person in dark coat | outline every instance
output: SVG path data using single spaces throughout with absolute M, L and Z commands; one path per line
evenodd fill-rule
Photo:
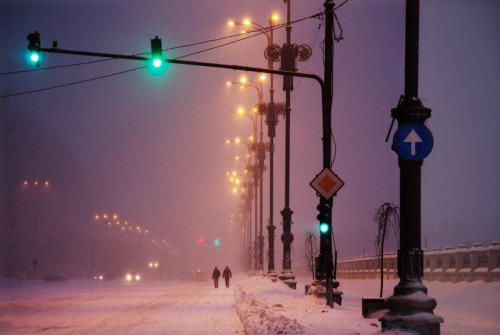
M 231 270 L 230 270 L 227 265 L 223 272 L 223 276 L 225 280 L 226 288 L 229 288 L 229 280 L 232 276 Z
M 220 275 L 220 271 L 216 268 L 218 267 L 215 267 L 212 274 L 212 278 L 214 281 L 214 287 L 217 288 L 218 288 L 218 282 Z

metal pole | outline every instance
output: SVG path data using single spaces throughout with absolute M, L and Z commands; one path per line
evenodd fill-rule
M 292 81 L 293 77 L 289 76 L 284 76 L 284 83 L 283 88 L 286 92 L 285 123 L 286 134 L 285 135 L 285 204 L 284 208 L 281 212 L 283 220 L 283 233 L 291 232 L 292 216 L 293 212 L 289 207 L 289 196 L 290 158 L 290 92 L 292 89 Z M 291 50 L 292 46 L 290 42 L 291 40 L 291 31 L 292 27 L 290 23 L 290 6 L 291 0 L 287 0 L 287 8 L 286 45 L 283 55 L 282 53 L 282 67 L 286 70 L 291 71 L 295 71 L 290 60 L 293 58 Z M 282 272 L 279 279 L 293 279 L 295 276 L 291 272 L 291 251 L 290 244 L 286 243 L 283 243 L 283 251 Z M 287 59 L 283 62 L 283 58 Z
M 279 70 L 255 67 L 246 66 L 215 63 L 192 61 L 173 59 L 162 59 L 167 63 L 185 65 L 205 67 L 229 69 L 250 72 L 275 74 L 314 79 L 323 87 L 325 81 L 315 74 L 304 73 L 284 70 Z M 66 54 L 80 55 L 115 59 L 124 59 L 145 61 L 152 62 L 152 57 L 135 56 L 94 52 L 77 51 L 54 48 L 40 48 L 40 52 L 44 52 Z
M 323 88 L 323 116 L 323 168 L 330 168 L 331 160 L 331 116 L 333 84 L 333 9 L 334 3 L 328 0 L 324 3 L 325 11 L 325 57 L 324 78 L 325 84 Z M 323 261 L 324 269 L 325 272 L 327 305 L 333 308 L 333 299 L 332 292 L 333 288 L 332 279 L 333 262 L 332 251 L 332 233 L 327 236 L 321 235 L 320 242 L 320 257 Z M 332 217 L 332 206 L 333 202 L 332 198 L 328 200 L 321 197 L 319 206 L 327 206 L 328 216 L 327 224 L 331 233 L 332 229 L 331 219 Z
M 259 207 L 260 205 L 259 212 L 260 210 L 259 217 L 259 236 L 258 240 L 259 244 L 258 257 L 258 270 L 261 271 L 263 270 L 263 250 L 264 246 L 263 225 L 263 176 L 264 160 L 265 150 L 264 143 L 262 140 L 259 144 L 259 174 L 260 200 Z M 261 132 L 261 140 L 262 138 L 262 130 Z M 262 115 L 261 118 L 262 120 Z
M 436 306 L 436 302 L 433 298 L 426 296 L 428 290 L 421 281 L 423 274 L 423 253 L 421 249 L 421 167 L 424 161 L 410 161 L 399 158 L 398 163 L 400 170 L 400 248 L 398 252 L 398 276 L 401 280 L 394 289 L 394 295 L 386 300 L 389 312 L 380 319 L 383 329 L 408 329 L 416 331 L 422 335 L 435 335 L 440 334 L 440 324 L 444 319 L 434 315 L 432 311 Z M 398 127 L 411 123 L 423 124 L 431 115 L 431 110 L 423 106 L 418 96 L 418 60 L 419 38 L 419 0 L 407 0 L 406 5 L 405 73 L 405 94 L 397 108 L 393 109 L 391 115 L 398 120 Z M 412 298 L 413 293 L 421 292 L 418 299 Z M 416 317 L 421 321 L 413 322 L 412 316 Z
M 269 204 L 269 225 L 267 226 L 268 232 L 268 246 L 269 250 L 268 261 L 268 274 L 274 274 L 274 267 L 275 269 L 274 260 L 274 234 L 276 228 L 273 223 L 273 215 L 274 183 L 274 136 L 269 131 L 268 133 L 270 140 L 269 157 L 270 161 L 269 163 L 270 167 L 269 174 L 270 179 L 269 190 L 270 203 Z M 270 105 L 272 106 L 274 103 L 274 84 L 273 73 L 270 76 Z M 273 46 L 273 25 L 272 14 L 270 14 L 269 22 L 270 30 L 270 39 L 268 43 L 268 47 Z M 268 59 L 268 68 L 273 70 L 273 61 Z M 268 108 L 268 113 L 275 113 L 274 108 L 272 111 Z M 275 126 L 274 122 L 272 125 L 268 124 L 268 129 Z M 274 120 L 275 116 L 271 119 Z

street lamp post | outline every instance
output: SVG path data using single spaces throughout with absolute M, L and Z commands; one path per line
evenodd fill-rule
M 283 89 L 286 94 L 285 120 L 286 124 L 285 145 L 285 204 L 284 208 L 281 212 L 283 220 L 283 233 L 291 233 L 292 216 L 293 212 L 290 208 L 289 201 L 290 185 L 289 181 L 290 177 L 290 114 L 291 110 L 290 103 L 290 93 L 293 89 L 293 76 L 287 75 L 283 75 Z M 291 31 L 292 27 L 290 21 L 290 6 L 291 0 L 284 0 L 287 4 L 286 42 L 281 49 L 281 70 L 297 72 L 296 64 L 297 56 L 300 61 L 306 61 L 311 55 L 311 48 L 306 45 L 297 46 L 297 44 L 291 44 Z M 283 247 L 283 270 L 279 278 L 283 280 L 288 280 L 296 278 L 291 272 L 291 263 L 290 244 L 284 242 Z M 291 287 L 294 287 L 294 283 L 291 283 Z
M 41 187 L 45 188 L 49 188 L 49 181 L 40 182 L 36 180 L 32 184 L 34 187 L 33 191 L 29 193 L 36 193 L 32 198 L 36 200 L 34 200 L 35 204 L 34 208 L 33 221 L 33 258 L 32 262 L 33 268 L 33 281 L 37 279 L 36 271 L 38 263 L 38 230 L 39 218 L 38 211 L 40 210 L 39 201 L 40 196 L 38 191 Z M 28 180 L 25 180 L 23 185 L 26 189 L 30 184 Z
M 259 183 L 259 166 L 257 162 L 257 157 L 255 157 L 255 163 L 252 170 L 252 175 L 254 183 L 254 198 L 255 210 L 254 214 L 255 220 L 255 233 L 253 254 L 254 256 L 254 271 L 258 271 L 258 240 L 257 229 L 258 225 L 257 208 L 257 194 L 258 194 L 257 190 Z M 252 120 L 253 128 L 253 137 L 256 141 L 257 137 L 257 118 L 247 114 L 242 110 L 244 109 L 240 109 L 236 112 L 231 110 L 230 112 L 243 116 L 250 118 Z M 252 148 L 253 151 L 257 152 L 258 148 L 258 144 L 253 143 Z
M 254 248 L 257 264 L 254 270 L 263 271 L 264 255 L 263 217 L 263 178 L 266 144 L 263 140 L 263 118 L 259 108 L 254 109 L 260 116 L 260 140 L 256 146 L 256 150 L 258 161 L 258 166 L 257 173 L 259 181 L 259 200 L 260 198 L 259 207 L 259 233 L 257 238 L 257 231 L 256 233 L 255 248 Z M 243 77 L 240 84 L 242 88 L 248 87 L 252 87 L 256 89 L 258 94 L 258 106 L 262 106 L 263 96 L 262 83 L 265 77 L 261 75 L 260 78 L 260 85 Z M 234 84 L 234 82 L 227 82 L 228 85 Z M 254 134 L 256 137 L 257 131 L 255 127 Z M 256 126 L 256 121 L 254 125 Z
M 248 161 L 244 160 L 246 164 L 245 168 L 245 172 L 248 173 L 245 179 L 245 185 L 244 187 L 246 191 L 242 197 L 245 201 L 244 208 L 245 208 L 244 212 L 246 232 L 247 237 L 244 241 L 244 250 L 246 254 L 247 263 L 246 266 L 248 271 L 250 271 L 252 267 L 252 261 L 250 252 L 251 248 L 251 201 L 254 193 L 252 188 L 251 181 L 252 176 L 255 171 L 251 163 L 251 154 L 252 148 L 254 143 L 248 143 L 239 139 L 233 140 L 226 140 L 226 143 L 242 143 L 246 145 L 248 149 L 248 153 L 247 156 L 249 160 Z M 253 141 L 256 139 L 252 136 L 249 140 Z
M 266 114 L 266 123 L 268 126 L 268 137 L 270 138 L 269 147 L 269 151 L 270 169 L 269 173 L 270 179 L 269 190 L 270 194 L 269 199 L 269 225 L 267 226 L 268 234 L 268 246 L 269 250 L 268 261 L 268 275 L 274 277 L 275 277 L 274 268 L 274 244 L 275 230 L 276 228 L 273 223 L 273 210 L 274 188 L 274 147 L 275 127 L 277 123 L 277 115 L 279 112 L 279 108 L 274 108 L 274 80 L 272 72 L 270 75 L 270 100 L 269 104 L 263 104 L 262 99 L 259 103 L 259 114 Z M 273 69 L 273 62 L 277 62 L 280 57 L 276 58 L 278 47 L 273 44 L 273 40 L 274 22 L 279 19 L 278 15 L 270 14 L 268 21 L 270 27 L 266 28 L 250 20 L 246 20 L 242 23 L 231 21 L 228 23 L 231 25 L 240 25 L 247 26 L 263 34 L 267 40 L 267 47 L 265 51 L 265 57 L 268 61 L 268 69 Z

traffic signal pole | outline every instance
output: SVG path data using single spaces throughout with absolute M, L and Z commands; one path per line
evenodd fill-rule
M 324 82 L 320 77 L 314 74 L 305 73 L 288 71 L 246 66 L 215 63 L 191 61 L 175 59 L 168 59 L 164 58 L 163 61 L 166 63 L 186 65 L 205 67 L 219 68 L 244 71 L 248 72 L 265 73 L 281 75 L 291 75 L 291 76 L 307 78 L 316 80 L 323 88 Z M 123 59 L 145 61 L 152 62 L 153 60 L 151 57 L 105 53 L 97 52 L 66 50 L 58 48 L 39 48 L 39 52 L 55 53 L 76 55 L 98 57 L 114 59 Z
M 332 136 L 331 125 L 331 112 L 333 96 L 333 10 L 334 2 L 327 0 L 324 5 L 325 7 L 325 29 L 324 82 L 322 98 L 323 110 L 323 168 L 330 168 L 331 160 L 331 140 Z M 333 202 L 332 198 L 327 200 L 320 196 L 320 201 L 318 208 L 320 214 L 325 214 L 325 221 L 321 220 L 320 224 L 324 222 L 328 225 L 328 234 L 320 234 L 320 258 L 325 272 L 327 305 L 333 308 L 333 280 L 332 276 L 333 266 L 332 243 L 333 234 L 332 229 L 332 208 Z

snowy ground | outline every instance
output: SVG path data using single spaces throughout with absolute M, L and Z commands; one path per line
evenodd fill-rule
M 228 290 L 222 284 L 215 290 L 210 281 L 146 281 L 135 283 L 126 283 L 122 281 L 104 281 L 78 280 L 62 282 L 23 282 L 0 280 L 0 334 L 7 334 L 219 334 L 353 334 L 372 335 L 380 333 L 380 323 L 375 319 L 364 319 L 361 315 L 361 297 L 376 297 L 379 289 L 378 280 L 342 280 L 339 288 L 344 292 L 342 306 L 335 305 L 334 310 L 327 307 L 324 300 L 304 295 L 304 285 L 310 283 L 310 278 L 299 276 L 297 280 L 297 290 L 292 290 L 282 283 L 272 283 L 269 279 L 257 276 L 235 275 Z M 437 300 L 438 306 L 434 312 L 446 320 L 441 326 L 441 334 L 472 334 L 495 335 L 500 334 L 500 283 L 466 282 L 455 283 L 425 282 L 431 296 Z M 385 295 L 390 296 L 397 281 L 385 281 Z

